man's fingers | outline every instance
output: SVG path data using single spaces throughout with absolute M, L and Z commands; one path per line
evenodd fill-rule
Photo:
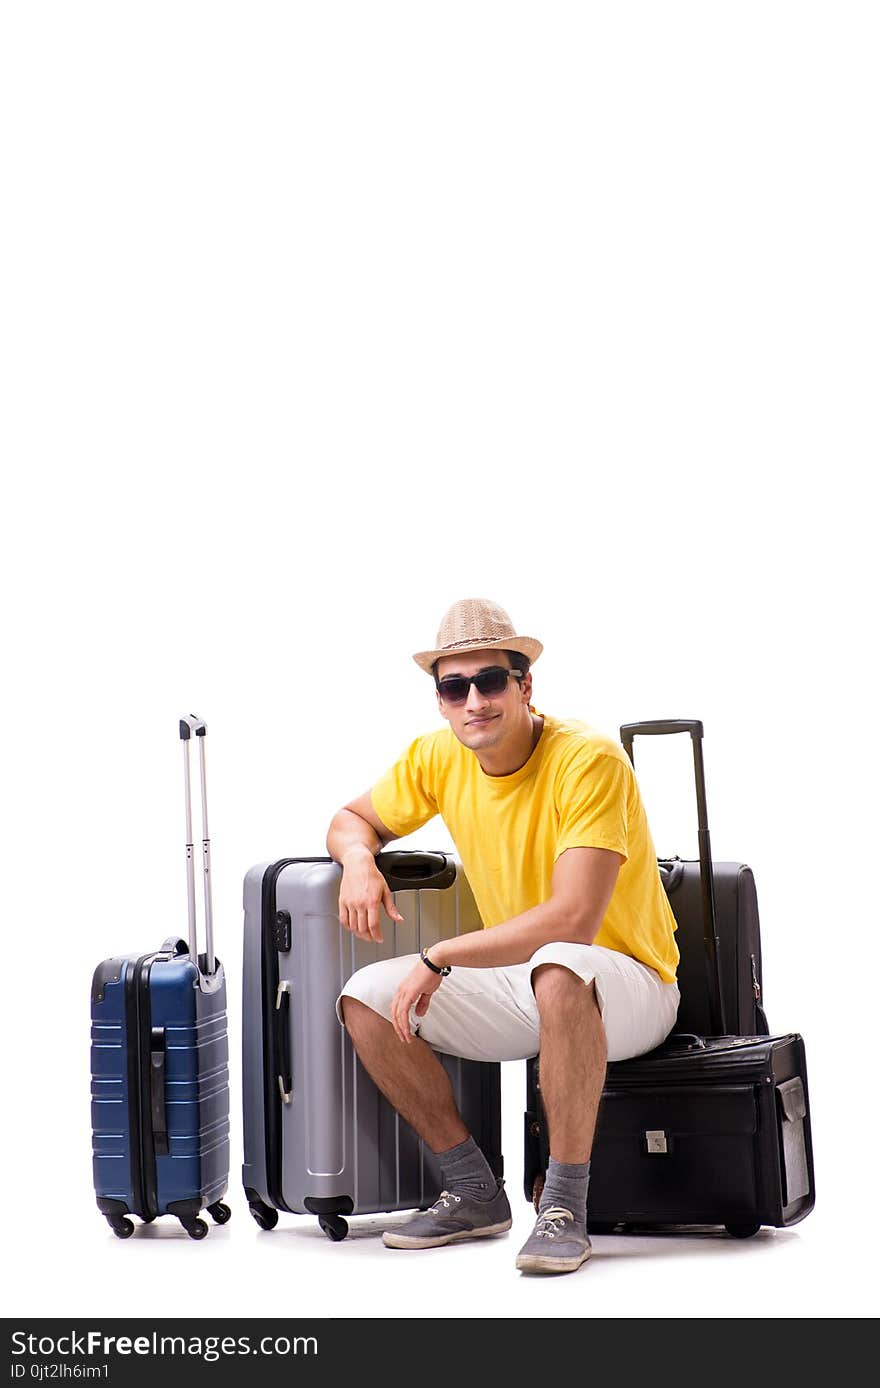
M 397 909 L 393 899 L 393 895 L 390 889 L 386 887 L 383 896 L 383 902 L 386 912 L 390 919 L 398 923 L 402 923 L 404 919 Z
M 409 1022 L 409 1004 L 405 1003 L 404 999 L 396 996 L 392 1003 L 391 1010 L 391 1021 L 395 1031 L 400 1040 L 405 1043 L 411 1042 L 413 1038 Z
M 340 904 L 339 919 L 341 926 L 360 938 L 372 940 L 382 944 L 383 938 L 380 909 L 380 905 L 377 901 L 375 904 Z M 397 912 L 394 919 L 403 920 Z
M 358 936 L 363 939 L 369 939 L 373 938 L 370 918 L 370 908 L 363 906 L 358 909 Z

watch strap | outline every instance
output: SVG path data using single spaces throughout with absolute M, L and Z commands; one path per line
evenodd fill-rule
M 443 977 L 448 976 L 451 972 L 451 966 L 439 966 L 432 962 L 427 953 L 427 949 L 423 948 L 420 952 L 420 959 L 431 971 Z

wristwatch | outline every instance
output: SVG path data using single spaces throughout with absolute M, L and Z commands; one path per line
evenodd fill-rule
M 431 961 L 427 954 L 427 950 L 423 948 L 420 953 L 420 959 L 431 971 L 443 977 L 448 976 L 451 972 L 451 966 L 438 966 Z

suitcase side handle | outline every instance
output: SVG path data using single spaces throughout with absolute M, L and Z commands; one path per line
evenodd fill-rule
M 379 853 L 376 858 L 376 864 L 392 891 L 420 889 L 445 889 L 454 883 L 456 875 L 455 862 L 450 856 L 442 853 L 421 852 L 412 850 L 392 850 Z
M 633 743 L 635 735 L 664 735 L 685 732 L 690 734 L 692 742 L 698 818 L 698 838 L 704 935 L 711 1024 L 716 1035 L 726 1035 L 726 1022 L 720 972 L 720 946 L 718 936 L 704 768 L 702 751 L 703 725 L 700 720 L 655 720 L 620 725 L 620 741 L 634 767 Z
M 679 859 L 672 859 L 668 860 L 661 860 L 658 864 L 662 881 L 668 897 L 679 887 L 684 877 L 684 863 Z
M 178 956 L 188 953 L 188 945 L 186 941 L 176 935 L 166 938 L 161 947 L 160 953 L 167 953 L 173 956 Z
M 210 845 L 208 825 L 205 759 L 206 723 L 193 713 L 179 721 L 179 733 L 183 744 L 186 830 L 186 862 L 190 954 L 198 969 L 199 959 L 197 939 L 192 820 L 190 760 L 190 743 L 193 735 L 197 738 L 199 747 L 202 824 L 203 835 L 202 846 L 205 919 L 205 973 L 212 976 L 216 970 L 213 939 L 213 921 L 210 867 Z
M 279 1071 L 277 1078 L 280 1095 L 284 1104 L 290 1104 L 292 1097 L 292 1067 L 290 1047 L 290 1014 L 291 998 L 289 981 L 281 980 L 278 986 L 275 1007 L 276 1035 L 276 1053 L 279 1059 Z
M 670 1033 L 661 1044 L 665 1050 L 697 1050 L 706 1048 L 705 1039 L 693 1033 L 682 1033 Z
M 169 1149 L 166 1102 L 166 1031 L 164 1027 L 152 1027 L 150 1046 L 150 1097 L 151 1119 L 155 1155 L 168 1155 Z

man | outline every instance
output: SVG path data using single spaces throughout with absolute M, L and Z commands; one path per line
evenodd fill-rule
M 435 1205 L 382 1236 L 391 1248 L 424 1248 L 506 1232 L 513 1221 L 507 1196 L 458 1114 L 448 1078 L 434 1050 L 478 1060 L 512 1060 L 540 1054 L 541 1085 L 550 1141 L 550 1161 L 534 1230 L 516 1258 L 519 1270 L 539 1272 L 572 1272 L 591 1256 L 586 1221 L 589 1158 L 607 1061 L 639 1055 L 659 1044 L 673 1027 L 677 1006 L 675 923 L 659 877 L 656 856 L 631 764 L 618 743 L 580 724 L 544 716 L 533 707 L 531 665 L 544 648 L 537 639 L 518 636 L 508 614 L 494 602 L 466 598 L 444 614 L 434 648 L 413 657 L 435 680 L 439 711 L 450 727 L 418 738 L 370 790 L 336 813 L 328 831 L 327 850 L 343 867 L 339 904 L 341 924 L 362 939 L 382 940 L 380 911 L 400 922 L 391 892 L 375 863 L 375 854 L 392 840 L 411 833 L 439 812 L 450 831 L 485 928 L 440 942 L 421 954 L 374 963 L 352 975 L 336 1006 L 363 1064 L 387 1099 L 439 1157 L 444 1189 Z

